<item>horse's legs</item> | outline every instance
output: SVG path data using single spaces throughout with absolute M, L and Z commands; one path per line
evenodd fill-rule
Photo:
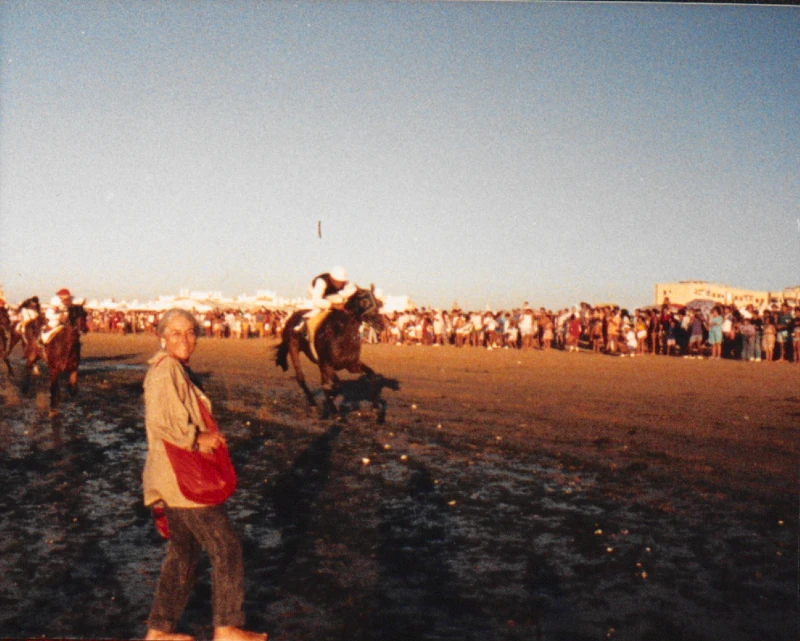
M 57 408 L 60 400 L 60 392 L 58 379 L 59 375 L 54 368 L 50 370 L 50 416 L 55 416 L 58 412 Z
M 288 355 L 292 363 L 293 368 L 295 372 L 295 377 L 298 383 L 305 395 L 307 400 L 311 406 L 317 406 L 313 395 L 306 383 L 304 373 L 303 373 L 300 361 L 300 354 L 296 345 L 290 343 Z
M 9 378 L 12 374 L 12 368 L 10 362 L 9 356 L 13 345 L 12 339 L 10 334 L 0 337 L 0 352 L 2 352 L 2 358 L 6 365 Z
M 77 393 L 78 389 L 78 369 L 69 372 L 69 385 L 70 395 L 74 397 Z
M 386 410 L 386 403 L 381 394 L 381 386 L 379 382 L 378 377 L 372 369 L 363 363 L 359 363 L 362 372 L 368 377 L 370 393 L 370 401 L 377 414 L 377 424 L 383 424 L 385 420 Z
M 17 343 L 21 342 L 21 337 L 19 334 L 12 330 L 9 337 L 6 353 L 7 358 L 12 352 Z
M 338 377 L 335 372 L 334 368 L 330 365 L 320 366 L 321 384 L 325 397 L 322 413 L 322 418 L 327 419 L 331 414 L 335 414 L 337 411 L 335 403 L 335 399 L 339 392 L 340 388 L 340 382 Z
M 44 352 L 40 350 L 37 338 L 35 332 L 33 335 L 28 337 L 27 342 L 23 343 L 23 355 L 26 360 L 26 366 L 32 375 L 39 376 L 41 372 L 38 363 L 39 359 L 45 359 Z
M 26 360 L 25 367 L 25 374 L 22 383 L 22 390 L 25 395 L 30 391 L 32 375 L 39 375 L 39 371 L 36 363 L 38 356 L 35 346 L 30 347 L 26 346 L 25 353 L 24 355 Z
M 25 372 L 21 385 L 21 389 L 24 394 L 28 394 L 30 390 L 31 385 L 32 371 L 30 367 L 26 365 Z
M 7 330 L 0 328 L 0 354 L 2 354 L 2 359 L 5 363 L 8 371 L 8 375 L 11 376 L 12 370 L 9 358 L 9 355 L 11 351 L 12 341 L 11 343 L 12 330 Z

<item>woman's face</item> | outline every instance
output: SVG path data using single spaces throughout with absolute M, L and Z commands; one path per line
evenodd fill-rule
M 197 340 L 194 323 L 182 316 L 175 316 L 168 324 L 162 337 L 165 342 L 164 348 L 169 354 L 183 363 L 187 363 L 195 349 Z

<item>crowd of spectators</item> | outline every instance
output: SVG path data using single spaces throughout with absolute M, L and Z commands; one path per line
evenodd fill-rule
M 630 311 L 613 305 L 593 306 L 585 302 L 574 308 L 554 311 L 543 308 L 535 310 L 527 304 L 511 311 L 416 310 L 392 314 L 382 336 L 372 336 L 366 328 L 366 341 L 400 345 L 475 347 L 489 349 L 558 349 L 570 352 L 582 350 L 619 356 L 664 355 L 692 358 L 733 358 L 753 361 L 792 360 L 800 363 L 800 307 L 793 309 L 787 304 L 775 305 L 761 312 L 750 306 L 740 309 L 732 305 L 720 305 L 707 308 L 689 309 L 666 301 L 664 305 Z
M 288 316 L 287 311 L 262 308 L 251 311 L 232 309 L 217 309 L 204 313 L 194 313 L 206 336 L 217 338 L 236 338 L 240 339 L 276 337 Z M 92 331 L 120 334 L 155 333 L 160 313 L 155 311 L 92 310 L 90 314 L 89 324 Z
M 760 311 L 752 306 L 741 308 L 730 305 L 691 309 L 666 301 L 661 305 L 630 311 L 614 305 L 593 305 L 582 303 L 576 307 L 554 311 L 543 308 L 535 309 L 527 303 L 513 310 L 487 311 L 444 310 L 423 308 L 385 314 L 385 329 L 379 333 L 365 323 L 362 336 L 364 342 L 391 345 L 497 349 L 585 351 L 620 356 L 662 355 L 689 358 L 722 358 L 758 361 L 788 360 L 800 363 L 800 307 L 792 308 L 786 303 Z M 205 335 L 217 339 L 278 338 L 290 312 L 263 308 L 249 311 L 217 309 L 197 316 Z M 98 311 L 91 314 L 91 326 L 94 331 L 117 333 L 155 332 L 158 316 L 157 312 L 115 311 Z

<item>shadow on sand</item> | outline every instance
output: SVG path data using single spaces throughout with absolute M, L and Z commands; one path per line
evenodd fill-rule
M 363 375 L 357 379 L 342 381 L 340 387 L 342 399 L 339 407 L 340 419 L 345 421 L 349 414 L 358 411 L 363 403 L 371 404 L 376 411 L 376 423 L 384 424 L 388 405 L 382 395 L 384 388 L 397 392 L 400 388 L 400 383 L 398 379 L 384 377 L 380 374 L 376 374 L 372 382 L 368 376 Z

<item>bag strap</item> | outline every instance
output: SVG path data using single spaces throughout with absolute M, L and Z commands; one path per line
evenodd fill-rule
M 190 390 L 194 394 L 200 410 L 201 417 L 208 432 L 213 433 L 219 432 L 218 425 L 198 393 L 195 385 L 182 367 L 182 372 L 188 384 Z
M 207 431 L 211 433 L 216 433 L 220 431 L 217 423 L 206 406 L 203 402 L 198 393 L 195 385 L 192 381 L 183 367 L 181 365 L 181 371 L 188 385 L 188 387 L 195 397 L 199 407 L 201 416 Z M 157 367 L 169 357 L 165 355 L 152 366 Z

